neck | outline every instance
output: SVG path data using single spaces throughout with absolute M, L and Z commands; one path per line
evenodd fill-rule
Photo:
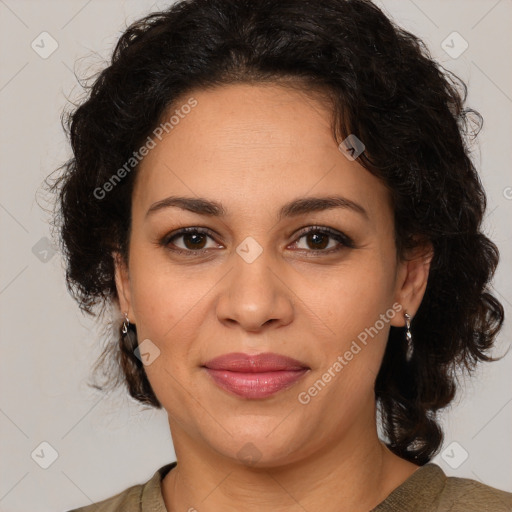
M 369 511 L 383 501 L 390 492 L 406 480 L 419 467 L 394 455 L 379 439 L 373 422 L 373 428 L 351 429 L 338 443 L 328 444 L 327 448 L 315 451 L 301 459 L 278 467 L 251 467 L 203 448 L 176 425 L 171 425 L 178 463 L 177 467 L 168 473 L 162 483 L 162 492 L 168 512 L 203 510 L 234 512 L 243 509 L 248 512 L 297 512 L 322 510 L 322 512 Z

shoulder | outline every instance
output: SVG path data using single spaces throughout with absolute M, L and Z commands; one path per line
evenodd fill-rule
M 512 512 L 512 493 L 507 492 L 487 485 L 472 479 L 455 477 L 447 477 L 442 491 L 439 497 L 438 506 L 438 511 L 461 512 Z
M 176 465 L 176 461 L 165 465 L 158 469 L 149 480 L 144 483 L 134 485 L 104 500 L 79 508 L 67 511 L 68 512 L 139 512 L 142 510 L 151 510 L 155 512 L 166 512 L 161 491 L 161 481 L 166 474 Z
M 512 493 L 500 490 L 468 478 L 452 477 L 447 477 L 441 467 L 434 463 L 428 463 L 421 467 L 396 489 L 371 512 L 395 512 L 399 510 L 403 512 L 512 512 Z
M 93 504 L 68 511 L 69 512 L 115 512 L 119 511 L 134 512 L 139 512 L 139 504 L 141 500 L 142 490 L 145 484 L 137 484 L 109 498 Z

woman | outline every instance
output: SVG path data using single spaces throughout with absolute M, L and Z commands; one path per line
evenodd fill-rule
M 158 469 L 149 481 L 79 511 L 267 511 L 431 511 L 512 510 L 512 494 L 466 479 L 448 477 L 431 461 L 444 439 L 435 415 L 455 397 L 455 369 L 472 369 L 478 361 L 492 361 L 489 352 L 504 320 L 503 308 L 488 287 L 498 262 L 498 248 L 480 231 L 487 200 L 464 143 L 469 110 L 463 108 L 466 87 L 434 63 L 418 39 L 395 26 L 368 0 L 255 0 L 189 0 L 136 22 L 120 37 L 110 66 L 98 76 L 86 101 L 68 118 L 73 155 L 53 189 L 59 192 L 62 245 L 67 259 L 67 284 L 84 311 L 93 313 L 111 303 L 119 308 L 119 343 L 111 357 L 117 357 L 131 397 L 166 411 L 178 461 Z

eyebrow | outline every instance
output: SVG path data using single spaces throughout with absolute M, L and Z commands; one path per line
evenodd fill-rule
M 280 210 L 278 214 L 278 220 L 285 218 L 294 217 L 309 213 L 317 212 L 337 208 L 341 208 L 351 210 L 361 215 L 367 220 L 369 220 L 369 216 L 366 210 L 359 204 L 346 198 L 339 196 L 330 196 L 326 197 L 306 197 L 293 200 L 285 204 Z M 146 218 L 150 215 L 167 208 L 175 207 L 202 215 L 214 217 L 226 217 L 226 210 L 221 203 L 203 198 L 195 198 L 175 196 L 170 196 L 151 205 L 146 214 Z

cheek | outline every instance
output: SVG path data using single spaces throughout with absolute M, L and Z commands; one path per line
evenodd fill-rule
M 392 273 L 385 269 L 382 262 L 372 258 L 367 261 L 361 260 L 353 264 L 342 267 L 335 271 L 330 271 L 320 286 L 311 282 L 302 291 L 302 297 L 308 298 L 303 301 L 317 313 L 336 336 L 346 339 L 351 336 L 356 336 L 362 330 L 374 324 L 381 314 L 385 313 L 390 306 L 390 302 L 393 298 L 393 284 L 390 277 Z
M 190 267 L 182 271 L 176 267 L 171 267 L 163 251 L 153 249 L 145 250 L 135 246 L 133 250 L 130 265 L 130 287 L 132 304 L 137 322 L 137 328 L 145 331 L 147 338 L 152 336 L 161 341 L 174 330 L 179 327 L 181 322 L 188 322 L 188 316 L 201 296 L 205 295 L 208 290 L 208 283 L 193 276 Z
M 212 289 L 220 277 L 205 269 L 201 272 L 191 266 L 181 269 L 176 266 L 172 267 L 162 256 L 154 251 L 144 254 L 142 251 L 132 257 L 130 270 L 132 303 L 137 323 L 137 331 L 139 342 L 148 339 L 157 346 L 160 354 L 155 363 L 146 367 L 146 373 L 157 388 L 161 379 L 172 385 L 168 371 L 181 382 L 186 376 L 188 366 L 199 364 L 201 356 L 201 341 L 208 343 L 204 326 L 209 311 L 212 307 L 211 302 Z
M 327 334 L 316 338 L 323 354 L 318 371 L 322 372 L 330 370 L 336 375 L 329 388 L 335 394 L 330 398 L 334 399 L 337 393 L 348 394 L 356 400 L 356 397 L 372 393 L 373 383 L 381 364 L 392 319 L 396 313 L 392 308 L 393 290 L 390 278 L 391 272 L 386 272 L 382 263 L 373 259 L 343 269 L 333 274 L 327 285 L 314 293 L 309 290 L 311 309 L 324 321 L 319 324 L 329 327 L 321 331 Z M 343 366 L 341 371 L 336 371 L 335 365 L 336 361 Z M 342 356 L 342 363 L 338 361 L 338 356 Z M 330 378 L 327 374 L 326 381 Z
M 186 402 L 188 394 L 195 384 L 190 381 L 190 367 L 200 361 L 199 345 L 196 340 L 205 316 L 203 302 L 199 300 L 206 295 L 210 286 L 202 285 L 194 280 L 184 278 L 175 272 L 171 275 L 168 270 L 151 264 L 150 260 L 144 260 L 139 268 L 134 264 L 132 279 L 132 302 L 137 322 L 137 331 L 139 344 L 148 338 L 157 348 L 152 350 L 159 354 L 144 369 L 157 397 L 167 410 L 176 412 L 179 405 Z

